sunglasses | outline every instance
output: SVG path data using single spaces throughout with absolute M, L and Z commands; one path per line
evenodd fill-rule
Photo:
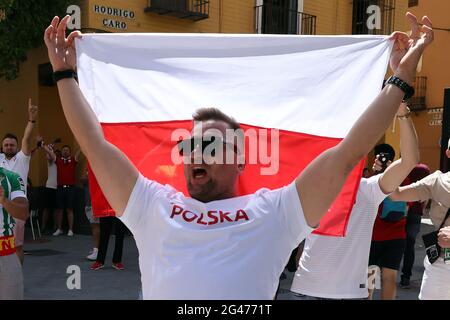
M 237 146 L 232 143 L 224 141 L 222 137 L 212 136 L 207 140 L 205 140 L 206 137 L 198 137 L 187 139 L 181 140 L 177 142 L 178 149 L 181 156 L 188 155 L 192 153 L 192 151 L 196 149 L 197 146 L 201 148 L 202 155 L 209 146 L 210 154 L 213 158 L 216 154 L 216 150 L 218 150 L 219 146 L 226 145 L 232 146 L 235 153 L 237 153 Z

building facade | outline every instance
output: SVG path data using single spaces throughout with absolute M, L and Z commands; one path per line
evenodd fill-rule
M 449 27 L 444 14 L 450 9 L 450 2 L 437 0 L 287 0 L 88 0 L 82 0 L 79 4 L 80 11 L 72 11 L 74 26 L 78 23 L 83 32 L 118 32 L 231 33 L 267 33 L 317 35 L 372 34 L 389 34 L 395 30 L 409 30 L 404 16 L 406 11 L 410 10 L 419 15 L 426 11 L 436 25 Z M 30 50 L 27 61 L 22 64 L 19 77 L 13 81 L 0 80 L 0 124 L 4 132 L 15 132 L 21 139 L 27 120 L 27 103 L 29 96 L 40 108 L 39 119 L 35 135 L 40 134 L 48 141 L 58 138 L 76 149 L 76 143 L 68 127 L 62 112 L 56 87 L 51 78 L 51 72 L 45 47 L 43 46 Z M 444 70 L 446 55 L 441 52 L 449 52 L 450 41 L 448 32 L 438 30 L 435 43 L 422 60 L 422 70 L 418 73 L 418 77 L 427 77 L 418 81 L 421 89 L 425 80 L 425 90 L 420 89 L 415 113 L 413 117 L 419 133 L 423 161 L 435 170 L 438 165 L 438 139 L 440 135 L 439 121 L 429 122 L 439 118 L 439 110 L 442 106 L 443 87 L 449 84 L 450 73 Z M 37 154 L 31 161 L 30 177 L 35 185 L 44 185 L 47 175 L 46 162 L 43 154 Z M 387 131 L 383 140 L 392 144 L 398 150 L 398 131 L 394 127 Z
M 432 170 L 437 170 L 440 166 L 441 151 L 440 149 L 443 121 L 450 121 L 450 119 L 443 119 L 444 95 L 445 88 L 450 88 L 450 64 L 448 60 L 450 53 L 450 18 L 447 16 L 450 11 L 450 1 L 432 0 L 409 0 L 409 10 L 418 17 L 428 15 L 432 21 L 435 34 L 434 42 L 427 50 L 418 69 L 415 86 L 416 94 L 412 101 L 414 110 L 413 119 L 418 134 L 421 157 L 421 162 L 429 165 Z M 386 132 L 386 140 L 394 146 L 398 150 L 399 141 L 398 132 L 394 127 Z

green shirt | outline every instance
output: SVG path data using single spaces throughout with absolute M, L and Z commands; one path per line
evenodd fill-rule
M 20 197 L 26 198 L 25 193 L 25 184 L 19 175 L 15 173 L 0 167 L 0 184 L 4 191 L 5 199 L 13 200 L 14 199 Z M 14 218 L 10 215 L 8 213 L 2 205 L 0 205 L 1 214 L 0 215 L 0 237 L 13 235 L 13 228 L 15 224 Z

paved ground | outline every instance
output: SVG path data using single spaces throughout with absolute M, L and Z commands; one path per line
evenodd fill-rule
M 410 280 L 410 287 L 406 288 L 398 287 L 397 294 L 397 300 L 418 300 L 423 272 L 424 272 L 423 261 L 426 254 L 423 245 L 421 234 L 425 234 L 434 230 L 429 219 L 423 219 L 422 221 L 421 230 L 416 240 L 415 249 L 416 256 L 415 257 L 415 263 L 412 272 L 412 276 Z M 280 287 L 279 299 L 287 298 L 287 294 L 291 284 L 293 276 L 294 275 L 286 270 L 285 271 L 287 278 L 281 282 Z M 374 295 L 374 300 L 380 300 L 380 290 L 375 290 Z M 398 277 L 398 283 L 400 280 L 400 271 Z
M 59 237 L 45 236 L 40 240 L 33 241 L 27 229 L 25 249 L 28 253 L 25 257 L 24 273 L 25 299 L 85 299 L 89 300 L 112 299 L 137 299 L 140 288 L 140 275 L 137 258 L 138 254 L 133 238 L 129 236 L 125 238 L 123 261 L 126 268 L 123 272 L 116 270 L 111 267 L 112 252 L 114 244 L 113 237 L 111 239 L 107 257 L 104 269 L 93 271 L 89 269 L 91 262 L 85 258 L 91 247 L 91 237 L 86 235 L 76 235 L 71 238 L 64 235 Z M 410 289 L 398 289 L 398 299 L 417 299 L 423 271 L 423 260 L 425 253 L 419 235 L 416 244 L 416 260 Z M 73 271 L 69 273 L 66 272 L 70 266 L 80 267 L 80 289 L 69 289 L 67 285 L 69 276 L 69 284 L 75 284 Z M 281 282 L 280 298 L 285 295 L 290 286 L 293 274 L 286 271 L 288 277 Z M 422 223 L 422 232 L 431 232 L 431 226 Z M 376 291 L 375 298 L 379 297 L 379 290 Z
M 91 236 L 77 235 L 71 238 L 64 235 L 59 237 L 47 236 L 41 241 L 33 241 L 25 243 L 25 249 L 29 254 L 25 255 L 24 275 L 25 299 L 93 299 L 97 300 L 106 299 L 129 299 L 136 300 L 139 294 L 140 286 L 140 275 L 137 258 L 138 252 L 132 237 L 126 237 L 124 242 L 123 257 L 123 263 L 126 269 L 122 271 L 111 268 L 111 261 L 115 237 L 111 237 L 105 264 L 105 268 L 95 271 L 89 269 L 91 262 L 85 258 L 92 246 Z M 73 265 L 78 266 L 80 271 L 80 280 L 81 289 L 76 289 L 69 290 L 67 286 L 67 279 L 75 273 L 67 273 L 67 269 Z M 70 283 L 76 284 L 72 277 Z

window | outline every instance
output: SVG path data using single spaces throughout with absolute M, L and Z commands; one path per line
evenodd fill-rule
M 410 7 L 417 6 L 418 4 L 418 0 L 408 0 L 408 7 Z
M 273 34 L 315 34 L 316 22 L 316 16 L 309 15 L 298 11 L 298 0 L 264 0 L 263 4 L 255 7 L 256 19 L 256 33 Z
M 262 10 L 262 33 L 281 34 L 297 34 L 297 0 L 265 0 Z

